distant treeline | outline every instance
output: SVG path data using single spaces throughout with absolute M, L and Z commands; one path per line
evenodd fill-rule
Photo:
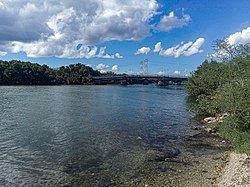
M 36 63 L 24 62 L 15 60 L 9 61 L 4 61 L 0 60 L 0 85 L 49 85 L 72 84 L 92 84 L 93 80 L 92 77 L 97 76 L 103 75 L 98 71 L 94 70 L 90 67 L 79 63 L 61 67 L 56 69 L 50 67 L 46 65 L 40 65 Z

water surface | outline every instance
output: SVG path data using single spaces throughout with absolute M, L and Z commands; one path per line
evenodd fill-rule
M 175 147 L 181 144 L 182 137 L 191 134 L 190 123 L 191 114 L 186 111 L 185 92 L 183 86 L 171 86 L 164 88 L 158 88 L 153 85 L 134 85 L 132 86 L 13 86 L 0 87 L 0 186 L 93 186 L 121 186 L 130 181 L 134 181 L 148 174 L 145 166 L 150 163 L 150 167 L 153 167 L 150 155 L 157 151 L 162 151 L 162 145 L 171 147 Z

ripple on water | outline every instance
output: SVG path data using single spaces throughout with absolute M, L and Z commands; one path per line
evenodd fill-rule
M 134 181 L 154 171 L 159 171 L 159 166 L 154 164 L 151 158 L 165 159 L 178 156 L 179 152 L 175 145 L 180 143 L 182 137 L 193 133 L 189 130 L 190 124 L 190 114 L 186 110 L 184 87 L 169 87 L 165 89 L 159 89 L 153 85 L 143 86 L 136 85 L 127 87 L 113 86 L 24 86 L 0 87 L 0 94 L 1 106 L 0 117 L 0 186 L 29 186 L 33 184 L 37 186 L 67 185 L 100 186 L 121 186 L 130 180 Z

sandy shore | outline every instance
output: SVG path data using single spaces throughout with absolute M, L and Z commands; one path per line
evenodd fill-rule
M 229 159 L 227 164 L 223 170 L 222 169 L 222 173 L 219 179 L 218 180 L 218 187 L 250 187 L 250 157 L 249 157 L 245 154 L 240 154 L 232 153 L 229 155 Z

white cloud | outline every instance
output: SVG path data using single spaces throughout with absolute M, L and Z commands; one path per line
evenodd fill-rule
M 87 64 L 84 66 L 91 67 L 93 66 L 91 64 Z
M 87 60 L 89 58 L 94 58 L 96 56 L 97 50 L 98 50 L 96 46 L 93 47 L 88 49 L 89 48 L 83 47 L 84 48 L 85 48 L 87 52 L 86 55 Z M 82 54 L 83 56 L 85 55 L 83 54 Z M 80 48 L 79 50 L 81 51 Z
M 107 71 L 105 70 L 100 70 L 100 73 L 107 73 Z
M 181 74 L 181 71 L 176 70 L 175 72 L 174 70 L 174 74 Z
M 5 52 L 0 51 L 0 56 L 4 56 L 8 53 Z
M 96 67 L 97 70 L 103 70 L 109 68 L 109 66 L 105 64 L 101 63 L 102 64 L 98 64 Z
M 71 44 L 60 45 L 60 42 L 53 39 L 51 39 L 49 43 L 48 43 L 41 41 L 31 43 L 13 42 L 12 43 L 12 48 L 11 52 L 17 52 L 21 51 L 26 52 L 27 56 L 30 57 L 36 58 L 43 57 L 50 57 L 52 56 L 60 58 L 88 58 L 86 59 L 95 58 L 103 58 L 110 59 L 119 58 L 115 55 L 111 55 L 105 53 L 106 47 L 101 47 L 99 51 L 99 53 L 97 53 L 98 49 L 96 46 L 83 46 L 78 50 L 76 50 L 75 46 L 77 46 L 78 42 L 73 42 L 75 43 Z
M 0 7 L 0 51 L 9 52 L 18 52 L 22 51 L 31 57 L 50 57 L 52 56 L 64 58 L 91 58 L 95 57 L 104 58 L 123 58 L 120 54 L 111 55 L 102 53 L 96 54 L 96 45 L 105 42 L 116 40 L 120 41 L 127 40 L 139 40 L 143 39 L 151 34 L 151 27 L 150 22 L 157 13 L 159 6 L 156 0 L 125 0 L 127 1 L 115 0 L 106 1 L 100 0 L 88 0 L 76 1 L 72 0 L 64 1 L 56 0 L 50 1 L 22 0 L 24 1 L 14 0 L 2 0 Z M 75 46 L 82 42 L 85 46 L 76 52 Z
M 139 49 L 133 54 L 137 55 L 142 54 L 147 54 L 152 50 L 148 47 L 143 47 Z
M 171 11 L 167 17 L 166 15 L 162 17 L 159 23 L 156 28 L 157 30 L 162 31 L 169 31 L 175 28 L 182 28 L 182 27 L 187 25 L 191 20 L 191 17 L 187 14 L 183 14 L 183 16 L 182 18 L 178 18 L 177 15 L 176 17 L 173 11 L 172 12 Z
M 114 56 L 117 58 L 121 59 L 122 58 L 124 57 L 122 56 L 118 53 L 117 52 Z
M 229 37 L 225 39 L 225 42 L 227 42 L 231 45 L 235 45 L 244 44 L 250 43 L 250 27 L 247 28 L 242 30 L 243 31 L 237 32 L 235 33 L 230 35 Z M 224 49 L 219 47 L 215 47 L 216 51 L 216 52 L 212 54 L 208 54 L 207 57 L 214 59 L 229 59 L 230 57 L 229 52 Z
M 103 58 L 108 58 L 106 59 L 114 58 L 114 55 L 105 54 L 106 47 L 101 47 L 99 51 L 99 54 L 96 55 L 96 57 Z
M 119 66 L 117 65 L 113 65 L 112 67 L 112 71 L 119 71 Z
M 187 48 L 189 49 L 183 52 L 185 53 L 182 53 L 186 56 L 190 56 L 194 54 L 203 52 L 203 50 L 200 50 L 201 46 L 204 44 L 205 40 L 204 38 L 200 38 L 196 40 L 195 43 L 192 44 L 191 47 Z
M 152 21 L 159 12 L 160 4 L 155 0 L 128 0 L 124 1 L 118 0 L 111 0 L 107 1 L 99 0 L 83 0 L 79 1 L 69 0 L 65 1 L 57 0 L 46 0 L 42 1 L 32 0 L 1 0 L 0 7 L 0 51 L 10 53 L 25 52 L 27 56 L 36 58 L 39 57 L 79 58 L 124 58 L 119 53 L 113 54 L 107 54 L 102 52 L 106 48 L 101 48 L 98 53 L 97 45 L 106 42 L 115 40 L 118 41 L 130 40 L 134 41 L 141 40 L 151 35 L 153 30 L 168 31 L 172 29 L 182 27 L 188 23 L 191 19 L 189 15 L 184 15 L 180 18 L 176 17 L 172 11 L 168 16 L 163 16 L 159 24 L 155 25 Z M 78 44 L 84 44 L 79 50 L 75 49 Z
M 34 40 L 41 39 L 41 32 L 47 36 L 55 35 L 63 37 L 67 37 L 71 40 L 82 40 L 87 46 L 112 40 L 136 40 L 144 38 L 150 34 L 150 28 L 149 21 L 157 14 L 157 10 L 159 6 L 156 0 L 143 0 L 139 1 L 133 0 L 125 0 L 127 1 L 115 0 L 106 1 L 100 0 L 85 0 L 77 1 L 71 0 L 65 1 L 55 0 L 51 1 L 45 0 L 46 1 L 25 0 L 21 1 L 15 0 L 14 1 L 4 0 L 1 7 L 1 22 L 7 21 L 5 22 L 10 25 L 9 29 L 13 30 L 13 34 L 4 32 L 9 36 L 13 37 L 11 41 L 22 41 L 28 37 Z M 26 36 L 27 33 L 23 33 L 24 29 L 31 35 Z M 32 27 L 25 27 L 23 26 L 34 26 Z
M 162 50 L 161 43 L 162 42 L 158 42 L 155 46 L 154 51 L 153 52 L 157 53 L 161 51 Z
M 158 43 L 156 44 L 155 51 L 159 52 L 159 55 L 166 57 L 174 56 L 172 57 L 177 58 L 178 58 L 182 55 L 186 56 L 190 56 L 195 54 L 203 52 L 204 51 L 200 49 L 201 47 L 205 41 L 205 39 L 203 38 L 198 38 L 194 43 L 191 41 L 190 41 L 186 43 L 183 42 L 179 45 L 177 45 L 173 47 L 166 49 L 166 50 L 162 48 L 160 43 Z
M 227 38 L 227 41 L 230 42 L 228 43 L 232 45 L 239 44 L 245 44 L 250 43 L 250 27 L 249 27 L 245 29 L 244 28 L 241 32 L 237 32 L 231 35 Z
M 156 73 L 161 76 L 166 74 L 166 72 L 164 71 L 159 71 L 161 72 Z

